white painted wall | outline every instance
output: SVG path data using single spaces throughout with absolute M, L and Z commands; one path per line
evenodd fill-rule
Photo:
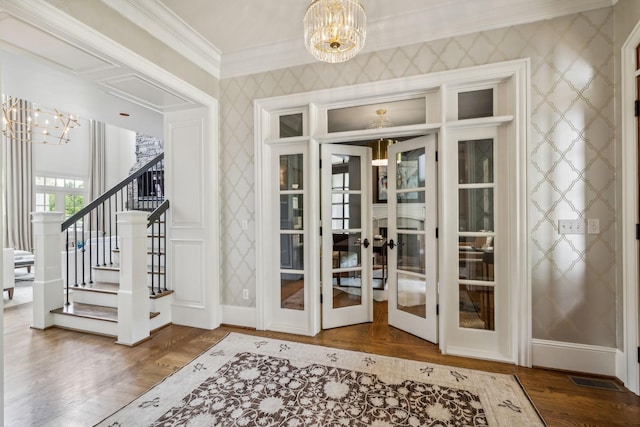
M 52 176 L 62 176 L 88 180 L 90 173 L 90 159 L 91 153 L 89 120 L 81 120 L 81 126 L 71 131 L 71 139 L 68 144 L 62 145 L 34 144 L 34 169 L 35 175 Z M 135 162 L 135 144 L 136 132 L 114 126 L 107 125 L 105 131 L 106 163 L 106 187 L 110 188 L 128 176 L 130 168 Z
M 125 178 L 129 175 L 129 171 L 135 162 L 135 151 L 136 133 L 132 131 L 109 125 L 106 125 L 105 133 L 106 161 L 106 187 L 110 188 Z
M 74 177 L 72 178 L 88 179 L 89 175 L 89 160 L 91 151 L 90 144 L 90 136 L 89 121 L 81 119 L 80 126 L 70 131 L 70 143 L 60 145 L 50 144 L 33 144 L 34 168 L 34 175 Z

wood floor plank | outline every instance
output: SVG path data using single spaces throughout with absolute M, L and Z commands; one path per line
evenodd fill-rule
M 94 424 L 118 409 L 197 356 L 230 332 L 235 332 L 368 352 L 501 373 L 516 374 L 549 426 L 625 426 L 640 425 L 640 398 L 627 391 L 610 391 L 578 386 L 572 383 L 566 373 L 541 369 L 528 369 L 502 363 L 442 355 L 436 346 L 387 325 L 386 320 L 386 304 L 376 303 L 373 323 L 326 330 L 314 337 L 310 337 L 224 326 L 212 331 L 174 325 L 161 329 L 148 340 L 135 347 L 118 346 L 111 338 L 52 328 L 45 331 L 30 329 L 31 303 L 7 309 L 4 314 L 5 372 L 5 426 L 85 426 Z

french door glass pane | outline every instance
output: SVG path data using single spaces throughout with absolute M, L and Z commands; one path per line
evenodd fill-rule
M 458 146 L 459 184 L 481 183 L 491 183 L 494 181 L 493 142 L 492 138 L 482 140 L 459 141 Z
M 303 154 L 295 154 L 293 155 L 284 155 L 280 156 L 280 168 L 279 172 L 280 176 L 280 190 L 284 191 L 289 190 L 303 190 Z
M 281 308 L 296 310 L 304 310 L 304 275 L 300 273 L 281 273 Z
M 458 95 L 458 119 L 460 120 L 494 116 L 493 115 L 493 89 L 486 89 L 464 92 L 460 92 Z
M 474 188 L 470 189 L 459 189 L 459 230 L 466 232 L 482 232 L 495 230 L 494 225 L 494 192 L 493 188 Z
M 426 318 L 426 279 L 421 277 L 399 273 L 397 275 L 397 309 L 418 316 L 422 318 Z
M 398 190 L 415 189 L 425 187 L 425 156 L 423 148 L 400 153 L 399 160 L 397 167 L 397 184 L 396 189 Z
M 341 189 L 346 190 L 357 191 L 362 190 L 361 179 L 361 159 L 359 156 L 339 155 L 332 155 L 332 188 L 335 190 Z
M 488 330 L 495 330 L 494 288 L 489 286 L 480 286 L 464 284 L 459 284 L 459 326 L 464 328 Z
M 280 191 L 287 194 L 281 193 L 279 197 L 280 205 L 280 267 L 281 285 L 280 294 L 281 308 L 297 310 L 304 310 L 304 267 L 304 219 L 303 172 L 303 154 L 292 154 L 280 156 L 279 183 Z
M 397 257 L 397 268 L 401 270 L 409 271 L 422 274 L 425 274 L 425 240 L 423 234 L 408 234 L 398 233 L 398 237 L 397 248 L 398 252 Z
M 303 216 L 303 194 L 287 194 L 285 195 L 280 195 L 280 228 L 284 230 L 304 229 Z

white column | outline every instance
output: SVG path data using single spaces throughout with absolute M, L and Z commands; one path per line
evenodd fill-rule
M 150 314 L 149 291 L 147 284 L 147 213 L 139 211 L 125 211 L 117 213 L 118 230 L 120 237 L 120 285 L 118 295 L 118 344 L 133 345 L 148 337 L 150 332 Z
M 53 325 L 53 316 L 50 311 L 64 306 L 64 289 L 61 268 L 61 250 L 62 246 L 61 235 L 61 225 L 64 219 L 63 213 L 57 212 L 32 212 L 32 219 L 34 238 L 34 253 L 35 257 L 33 291 L 33 311 L 32 327 L 38 329 L 44 329 Z

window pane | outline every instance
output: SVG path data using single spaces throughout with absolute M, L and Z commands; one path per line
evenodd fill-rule
M 425 274 L 425 242 L 424 235 L 420 234 L 404 234 L 398 233 L 398 237 L 397 248 L 398 252 L 397 259 L 397 268 L 401 270 L 409 271 L 422 274 Z
M 280 190 L 286 191 L 287 190 L 303 190 L 303 154 L 295 154 L 293 155 L 284 155 L 280 156 Z
M 82 180 L 75 180 L 75 187 L 78 188 L 84 188 L 84 181 Z
M 485 89 L 476 91 L 462 92 L 458 93 L 458 118 L 459 120 L 494 116 L 493 115 L 493 89 Z
M 298 114 L 284 115 L 279 117 L 279 137 L 281 138 L 301 136 L 303 135 L 303 113 L 296 113 Z
M 57 178 L 55 179 L 56 183 L 56 186 L 59 187 L 64 187 L 65 185 L 65 180 L 62 178 Z
M 45 185 L 48 186 L 56 186 L 56 180 L 57 179 L 53 178 L 46 177 L 45 180 Z
M 304 310 L 304 299 L 305 295 L 304 290 L 304 274 L 281 273 L 281 308 L 297 310 Z
M 43 177 L 35 177 L 35 185 L 45 185 L 45 178 Z
M 303 234 L 281 234 L 280 239 L 281 263 L 281 269 L 302 270 L 304 269 L 304 259 Z
M 484 139 L 486 140 L 458 141 L 458 182 L 461 184 L 476 183 L 490 183 L 494 182 L 493 145 L 493 139 Z
M 280 226 L 282 230 L 302 229 L 304 228 L 303 219 L 303 195 L 299 194 L 291 195 L 291 194 L 280 196 Z
M 479 329 L 484 330 L 495 330 L 494 320 L 495 316 L 494 309 L 494 287 L 469 285 L 459 284 L 459 326 L 463 328 Z
M 397 276 L 397 309 L 426 319 L 426 281 L 424 278 L 420 278 L 399 273 Z
M 368 129 L 380 127 L 401 126 L 426 123 L 426 99 L 423 97 L 413 99 L 398 101 L 379 103 L 367 105 L 332 109 L 327 111 L 328 129 L 328 133 Z M 379 126 L 380 117 L 376 112 L 379 110 L 386 110 L 385 118 L 388 121 Z
M 459 245 L 459 278 L 467 280 L 494 281 L 494 258 L 493 237 L 475 237 L 470 238 L 461 237 Z
M 397 165 L 397 189 L 399 190 L 420 188 L 425 186 L 425 159 L 424 148 L 400 153 L 400 160 Z
M 459 230 L 465 232 L 483 232 L 495 230 L 494 223 L 494 190 L 491 188 L 478 189 L 459 189 Z
M 361 158 L 357 156 L 341 155 L 332 155 L 332 181 L 333 189 L 353 190 L 357 191 L 362 189 L 361 184 Z M 340 177 L 334 179 L 333 177 Z

